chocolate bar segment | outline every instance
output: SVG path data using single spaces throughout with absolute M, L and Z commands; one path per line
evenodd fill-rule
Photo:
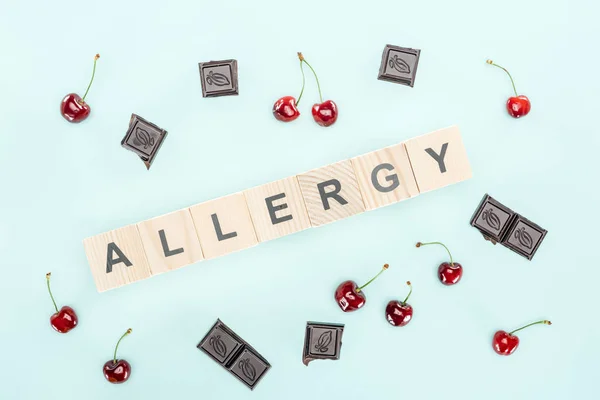
M 304 348 L 303 351 L 303 362 L 307 367 L 309 362 L 320 359 L 338 360 L 340 355 L 344 325 L 342 324 L 314 322 L 308 321 L 306 327 Z
M 135 153 L 140 157 L 149 170 L 168 132 L 154 124 L 135 114 L 132 114 L 129 127 L 124 138 L 121 141 L 121 146 Z
M 196 347 L 201 350 L 224 368 L 234 375 L 247 386 L 252 390 L 268 370 L 271 365 L 256 350 L 235 333 L 219 319 L 218 319 Z
M 516 215 L 516 213 L 487 194 L 485 194 L 483 198 L 471 219 L 470 224 L 480 230 L 486 239 L 492 241 L 492 243 L 500 242 L 510 227 Z
M 547 231 L 538 225 L 519 215 L 518 214 L 515 220 L 502 242 L 503 245 L 531 261 L 547 233 Z
M 387 44 L 384 48 L 378 78 L 380 80 L 393 82 L 413 87 L 420 56 L 420 50 L 416 49 L 401 47 Z
M 199 64 L 202 92 L 203 97 L 213 97 L 229 95 L 238 95 L 238 78 L 237 61 L 232 59 L 228 60 L 204 62 Z

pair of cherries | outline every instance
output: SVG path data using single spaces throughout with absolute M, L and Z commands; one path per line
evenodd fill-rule
M 69 306 L 64 306 L 59 310 L 57 306 L 50 287 L 50 281 L 51 273 L 47 273 L 46 276 L 48 291 L 56 311 L 50 318 L 50 324 L 57 332 L 65 334 L 75 328 L 78 324 L 78 317 L 74 310 Z M 121 337 L 115 347 L 113 358 L 105 363 L 103 367 L 103 373 L 105 378 L 110 382 L 115 384 L 122 383 L 128 380 L 131 373 L 131 366 L 125 359 L 117 359 L 117 350 L 122 339 L 133 331 L 129 328 Z
M 384 271 L 389 267 L 386 263 L 380 272 L 373 278 L 365 284 L 359 287 L 354 281 L 348 280 L 341 283 L 335 291 L 335 299 L 342 311 L 347 312 L 355 311 L 364 306 L 366 302 L 366 296 L 362 290 L 373 281 Z M 407 302 L 412 292 L 412 286 L 410 280 L 406 283 L 410 288 L 409 292 L 404 301 L 393 300 L 388 303 L 386 307 L 385 314 L 387 321 L 394 326 L 404 326 L 408 324 L 412 318 L 413 314 L 413 308 Z M 416 247 L 434 244 L 442 245 L 448 252 L 450 258 L 450 262 L 443 262 L 438 268 L 438 276 L 441 282 L 445 285 L 452 285 L 458 283 L 462 276 L 462 267 L 459 263 L 454 263 L 450 252 L 446 246 L 440 242 L 423 243 L 418 242 Z
M 303 67 L 305 63 L 311 70 L 316 80 L 321 103 L 315 103 L 312 107 L 312 115 L 315 122 L 321 126 L 326 127 L 330 126 L 336 122 L 338 115 L 338 109 L 336 103 L 331 100 L 323 101 L 320 85 L 316 72 L 312 67 L 305 59 L 301 52 L 297 52 L 300 61 L 300 65 L 302 76 L 302 88 L 297 100 L 292 96 L 285 96 L 277 100 L 273 107 L 273 114 L 276 119 L 283 122 L 290 122 L 296 119 L 301 115 L 297 107 L 299 104 L 303 94 L 305 86 L 305 77 Z

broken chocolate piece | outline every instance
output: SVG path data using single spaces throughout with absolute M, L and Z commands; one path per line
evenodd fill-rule
M 196 347 L 203 351 L 252 390 L 268 370 L 270 365 L 255 349 L 242 339 L 229 328 L 220 320 L 220 319 L 219 318 Z
M 544 238 L 547 233 L 547 231 L 538 225 L 519 215 L 518 215 L 501 244 L 529 260 L 532 259 Z
M 237 61 L 232 59 L 228 60 L 204 62 L 199 64 L 202 92 L 203 97 L 213 97 L 229 95 L 238 95 L 238 80 Z
M 514 219 L 517 214 L 487 194 L 485 194 L 483 198 L 471 219 L 470 224 L 480 230 L 486 240 L 489 240 L 493 243 L 500 242 L 510 227 Z
M 309 362 L 319 359 L 339 360 L 340 355 L 344 325 L 331 323 L 312 322 L 308 321 L 306 326 L 305 339 L 303 353 L 303 362 L 307 367 Z
M 149 122 L 136 114 L 132 114 L 128 131 L 121 142 L 121 146 L 137 154 L 142 160 L 149 170 L 164 140 L 167 135 L 167 131 Z
M 420 54 L 420 50 L 416 49 L 401 47 L 387 44 L 384 48 L 378 78 L 380 80 L 394 82 L 413 87 L 416 75 Z

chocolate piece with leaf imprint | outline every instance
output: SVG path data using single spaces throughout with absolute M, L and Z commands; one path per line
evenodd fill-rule
M 538 225 L 519 215 L 518 215 L 508 231 L 501 244 L 531 261 L 532 259 L 547 233 L 547 231 Z
M 308 321 L 306 328 L 304 346 L 302 358 L 304 364 L 308 366 L 308 363 L 314 360 L 323 359 L 338 360 L 340 355 L 344 325 L 342 324 L 314 322 Z
M 229 95 L 238 95 L 238 78 L 237 61 L 232 59 L 228 60 L 214 61 L 199 63 L 202 92 L 203 97 L 213 97 Z
M 122 147 L 135 153 L 140 157 L 149 170 L 163 142 L 167 135 L 167 131 L 135 114 L 132 114 L 128 130 L 121 142 Z
M 494 244 L 501 242 L 517 215 L 516 213 L 487 194 L 485 194 L 471 219 L 470 224 L 475 227 L 481 232 L 485 239 L 490 241 Z
M 251 346 L 229 328 L 219 318 L 196 347 L 201 350 L 218 363 L 252 390 L 270 368 L 270 364 Z
M 416 49 L 401 47 L 387 44 L 384 48 L 378 78 L 380 80 L 394 82 L 413 87 L 420 56 L 420 50 Z

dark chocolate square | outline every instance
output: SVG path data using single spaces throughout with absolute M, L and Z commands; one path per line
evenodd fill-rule
M 233 374 L 251 389 L 253 389 L 270 367 L 270 364 L 250 347 L 248 345 L 233 361 L 229 369 Z
M 516 218 L 503 240 L 501 244 L 530 260 L 532 259 L 544 238 L 547 232 L 547 231 L 536 224 L 519 215 Z
M 480 230 L 486 239 L 491 240 L 495 245 L 495 242 L 500 242 L 510 227 L 514 219 L 517 214 L 487 194 L 485 194 L 483 198 L 471 219 L 470 224 Z
M 308 363 L 317 359 L 325 359 L 338 360 L 340 355 L 344 325 L 331 323 L 312 322 L 308 321 L 306 326 L 305 339 L 303 353 L 303 363 L 308 366 Z
M 148 169 L 149 169 L 157 154 L 163 142 L 167 135 L 167 131 L 135 114 L 132 114 L 129 127 L 127 133 L 120 143 L 123 147 L 137 154 L 142 160 Z
M 202 92 L 203 97 L 213 97 L 229 95 L 238 95 L 238 80 L 237 61 L 232 59 L 230 60 L 214 61 L 199 63 L 200 76 L 201 80 Z
M 243 340 L 240 338 L 228 328 L 219 320 L 217 321 L 198 345 L 198 348 L 205 352 L 216 361 L 222 365 L 225 365 L 228 360 L 243 346 Z
M 401 47 L 387 44 L 384 48 L 378 78 L 380 80 L 394 82 L 413 87 L 416 75 L 420 54 L 420 50 L 416 49 Z

